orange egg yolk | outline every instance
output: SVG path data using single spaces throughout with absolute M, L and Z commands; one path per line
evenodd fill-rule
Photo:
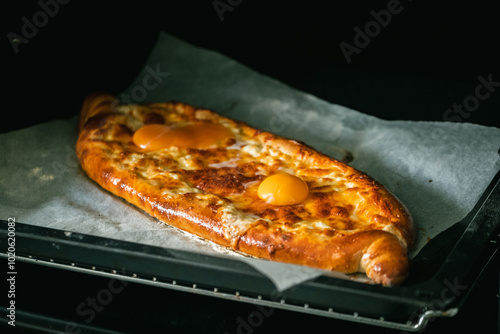
M 286 174 L 276 174 L 267 178 L 259 185 L 258 192 L 258 197 L 270 204 L 280 206 L 287 205 L 292 205 L 300 203 L 307 198 L 309 191 L 307 184 L 300 178 L 290 174 Z
M 183 126 L 174 127 L 158 124 L 152 124 L 143 126 L 136 131 L 133 136 L 133 142 L 138 146 L 143 149 L 150 151 L 173 147 L 204 149 L 214 146 L 223 141 L 232 137 L 230 130 L 219 124 L 205 123 L 196 123 Z

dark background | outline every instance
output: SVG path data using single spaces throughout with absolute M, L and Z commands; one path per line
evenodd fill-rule
M 4 82 L 2 94 L 12 121 L 2 122 L 2 130 L 14 129 L 56 117 L 68 117 L 77 113 L 83 98 L 89 91 L 102 90 L 118 93 L 127 87 L 143 65 L 161 30 L 201 47 L 216 50 L 260 72 L 329 101 L 386 119 L 443 120 L 443 113 L 455 103 L 462 103 L 467 96 L 474 95 L 479 76 L 492 75 L 493 81 L 500 82 L 497 13 L 492 7 L 474 2 L 441 2 L 400 0 L 400 13 L 391 16 L 391 21 L 348 63 L 339 45 L 344 42 L 354 46 L 355 26 L 364 30 L 367 23 L 374 20 L 371 11 L 379 12 L 387 8 L 389 1 L 348 2 L 342 1 L 328 6 L 319 1 L 299 2 L 234 1 L 233 11 L 224 11 L 222 22 L 211 1 L 73 1 L 59 6 L 57 13 L 41 26 L 33 37 L 18 45 L 16 54 L 7 34 L 12 33 L 22 36 L 23 17 L 34 23 L 33 16 L 43 8 L 35 1 L 4 1 L 1 6 L 2 78 Z M 497 120 L 500 103 L 500 92 L 496 92 L 479 104 L 479 108 L 461 121 L 500 126 Z
M 222 21 L 214 8 L 214 1 L 73 1 L 58 5 L 57 12 L 15 51 L 11 43 L 10 32 L 21 36 L 25 19 L 32 23 L 37 13 L 44 10 L 38 1 L 3 1 L 0 10 L 1 69 L 3 113 L 0 132 L 18 129 L 52 119 L 72 117 L 77 114 L 84 96 L 99 89 L 118 94 L 129 85 L 140 70 L 162 30 L 195 45 L 217 51 L 269 76 L 329 101 L 386 119 L 444 121 L 446 110 L 474 95 L 480 76 L 500 82 L 498 35 L 498 12 L 491 7 L 472 2 L 401 0 L 399 14 L 392 15 L 390 24 L 385 27 L 348 63 L 339 46 L 342 41 L 354 46 L 355 26 L 363 30 L 366 24 L 374 19 L 370 11 L 379 12 L 387 7 L 388 1 L 350 2 L 301 2 L 232 1 L 234 10 L 224 12 Z M 164 332 L 225 332 L 236 333 L 238 316 L 245 316 L 254 310 L 253 306 L 164 291 L 160 292 L 131 285 L 109 309 L 107 327 L 110 323 L 119 324 L 120 315 L 127 309 L 147 324 L 160 323 L 165 314 Z M 70 311 L 83 297 L 95 294 L 108 280 L 70 274 L 26 265 L 20 283 L 24 286 L 20 297 L 29 308 L 41 309 L 57 317 L 65 309 Z M 487 271 L 488 275 L 471 297 L 471 302 L 456 318 L 431 324 L 437 331 L 462 329 L 469 319 L 494 333 L 498 323 L 498 269 Z M 253 333 L 295 329 L 305 324 L 314 328 L 327 327 L 330 332 L 354 332 L 373 328 L 343 322 L 281 311 L 277 311 Z M 500 87 L 462 121 L 499 127 Z M 72 300 L 70 296 L 79 289 L 80 293 Z M 159 300 L 160 309 L 150 307 Z M 151 314 L 156 320 L 148 319 Z

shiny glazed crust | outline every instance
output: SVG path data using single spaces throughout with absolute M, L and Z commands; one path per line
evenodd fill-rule
M 164 222 L 217 243 L 256 257 L 348 273 L 363 272 L 375 282 L 388 286 L 400 284 L 408 275 L 409 265 L 407 250 L 414 243 L 414 230 L 411 217 L 403 204 L 381 185 L 365 174 L 349 166 L 318 152 L 302 143 L 252 128 L 241 122 L 229 119 L 209 110 L 196 108 L 182 103 L 156 103 L 141 105 L 119 105 L 113 95 L 97 93 L 87 97 L 83 104 L 78 125 L 79 136 L 76 149 L 82 167 L 89 177 L 105 189 L 131 203 Z M 186 124 L 194 122 L 219 123 L 230 129 L 235 136 L 217 147 L 206 149 L 165 149 L 146 153 L 132 142 L 133 133 L 145 124 Z M 311 193 L 301 204 L 277 207 L 264 202 L 257 197 L 258 184 L 267 176 L 283 171 L 301 177 L 308 185 Z

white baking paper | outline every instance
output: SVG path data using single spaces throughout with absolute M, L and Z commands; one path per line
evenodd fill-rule
M 414 218 L 417 234 L 417 243 L 410 255 L 414 256 L 431 238 L 460 220 L 470 211 L 498 169 L 496 165 L 500 143 L 500 129 L 466 123 L 386 121 L 337 105 L 329 103 L 310 95 L 293 89 L 273 79 L 260 74 L 218 53 L 193 46 L 162 32 L 145 65 L 128 89 L 118 96 L 124 102 L 156 102 L 176 100 L 211 109 L 229 117 L 244 121 L 253 126 L 302 141 L 340 160 L 347 154 L 353 154 L 352 166 L 367 173 L 383 184 L 405 203 Z M 159 222 L 155 219 L 102 189 L 86 177 L 79 167 L 74 148 L 76 141 L 76 118 L 49 122 L 33 127 L 0 135 L 0 219 L 15 217 L 18 222 L 157 246 L 231 257 L 248 263 L 269 277 L 280 291 L 323 274 L 322 270 L 272 262 L 246 257 Z

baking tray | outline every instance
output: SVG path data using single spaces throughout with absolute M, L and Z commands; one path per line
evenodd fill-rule
M 326 273 L 318 278 L 305 282 L 283 291 L 278 291 L 267 277 L 249 265 L 231 257 L 215 256 L 151 246 L 24 224 L 17 221 L 15 226 L 16 248 L 16 261 L 31 263 L 123 280 L 186 292 L 193 293 L 355 322 L 408 331 L 422 331 L 431 319 L 438 317 L 449 317 L 456 314 L 486 267 L 498 250 L 498 233 L 500 217 L 500 172 L 498 172 L 472 210 L 465 218 L 431 240 L 412 261 L 411 275 L 403 285 L 391 288 L 342 278 Z M 8 258 L 7 248 L 8 226 L 6 220 L 0 220 L 0 257 Z

